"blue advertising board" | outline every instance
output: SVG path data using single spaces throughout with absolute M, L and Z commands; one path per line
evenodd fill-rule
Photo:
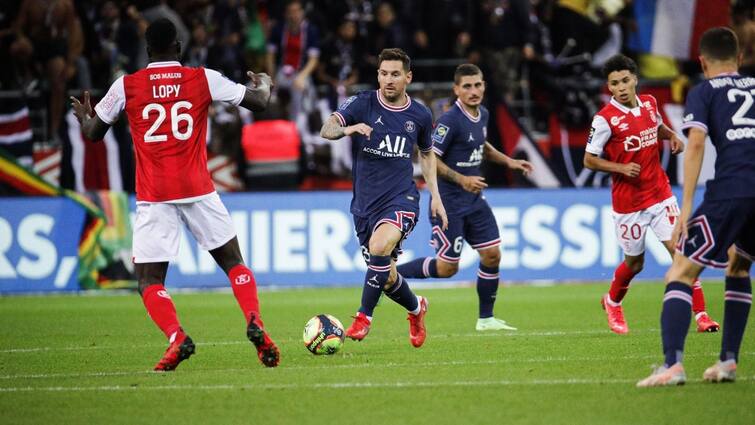
M 349 210 L 351 192 L 289 192 L 285 193 L 247 193 L 223 194 L 222 199 L 231 214 L 244 258 L 251 266 L 261 286 L 306 286 L 361 285 L 366 267 L 353 228 L 353 222 Z M 501 235 L 501 280 L 506 281 L 558 281 L 609 280 L 623 256 L 617 242 L 612 217 L 610 189 L 526 189 L 504 190 L 486 190 L 486 197 L 496 217 Z M 66 198 L 3 198 L 0 210 L 0 293 L 77 290 L 77 247 L 85 212 Z M 166 284 L 170 287 L 192 288 L 227 287 L 227 279 L 207 252 L 199 249 L 193 238 L 184 230 L 178 257 L 171 263 Z M 400 262 L 435 254 L 429 243 L 431 230 L 427 217 L 427 193 L 422 193 L 420 219 L 405 244 Z M 647 237 L 645 268 L 638 279 L 661 279 L 671 261 L 669 254 L 650 231 Z M 464 247 L 456 280 L 471 281 L 476 279 L 478 256 L 468 245 Z M 712 271 L 709 276 L 721 276 L 720 272 Z M 132 218 L 135 203 L 131 198 Z
M 27 292 L 72 291 L 79 289 L 78 278 L 78 244 L 86 214 L 82 207 L 66 198 L 25 197 L 27 198 L 0 198 L 0 292 Z

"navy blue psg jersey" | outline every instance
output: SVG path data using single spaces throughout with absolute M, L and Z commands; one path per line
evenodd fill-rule
M 735 198 L 755 198 L 755 105 L 753 99 L 755 95 L 755 78 L 742 76 L 733 73 L 720 75 L 697 85 L 689 93 L 687 97 L 684 120 L 682 128 L 686 132 L 693 127 L 702 129 L 709 135 L 716 150 L 717 156 L 715 163 L 715 177 L 707 182 L 705 197 L 711 200 L 717 200 Z
M 470 115 L 457 100 L 453 106 L 439 118 L 432 136 L 433 142 L 433 150 L 448 167 L 465 176 L 481 176 L 480 167 L 483 157 L 483 151 L 486 139 L 489 114 L 486 108 L 481 106 L 477 118 Z M 439 178 L 438 183 L 440 195 L 448 214 L 453 215 L 462 215 L 477 209 L 483 200 L 481 193 L 477 194 L 466 191 L 460 186 L 443 178 Z
M 432 150 L 432 117 L 428 108 L 410 99 L 407 94 L 407 104 L 399 107 L 393 107 L 382 101 L 377 91 L 363 91 L 345 101 L 334 114 L 339 119 L 342 126 L 348 126 L 360 123 L 368 124 L 373 129 L 370 138 L 356 134 L 352 136 L 354 194 L 351 205 L 351 211 L 354 215 L 364 217 L 393 204 L 418 204 L 419 194 L 413 179 L 413 167 L 411 158 L 415 144 L 423 153 Z

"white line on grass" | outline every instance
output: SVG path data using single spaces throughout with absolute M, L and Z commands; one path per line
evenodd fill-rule
M 542 336 L 551 337 L 589 335 L 610 335 L 610 331 L 606 330 L 582 330 L 580 331 L 543 331 L 521 332 L 497 332 L 453 334 L 447 334 L 440 333 L 429 337 L 432 339 L 468 338 L 525 337 Z M 83 346 L 55 347 L 33 347 L 0 349 L 0 354 L 24 353 L 54 351 L 104 350 L 112 349 L 162 347 L 165 345 L 159 344 L 143 344 L 133 345 L 125 346 L 115 346 L 109 345 L 99 346 L 95 345 Z M 201 342 L 196 344 L 200 346 L 225 345 L 246 345 L 250 342 L 243 340 L 229 341 Z M 639 334 L 658 333 L 660 329 L 649 329 L 640 331 L 634 331 L 633 334 Z M 291 338 L 275 340 L 279 342 L 296 342 L 300 341 L 299 339 Z
M 599 362 L 623 360 L 651 360 L 660 358 L 658 354 L 642 355 L 609 356 L 597 357 L 553 357 L 531 358 L 511 358 L 490 360 L 425 362 L 418 363 L 414 362 L 405 362 L 342 364 L 325 364 L 313 365 L 281 366 L 279 370 L 351 369 L 376 368 L 398 368 L 402 367 L 409 368 L 423 368 L 443 366 L 462 366 L 508 364 L 529 363 L 582 362 Z M 20 374 L 0 375 L 0 380 L 25 379 L 83 378 L 94 377 L 131 376 L 145 376 L 157 373 L 150 370 L 134 370 L 132 371 L 94 372 L 84 373 Z M 245 368 L 228 368 L 224 369 L 199 369 L 190 372 L 196 374 L 205 373 L 226 373 L 249 372 L 253 369 Z M 719 353 L 687 353 L 686 358 L 707 357 L 712 357 Z M 740 355 L 753 355 L 755 352 L 745 352 Z
M 202 390 L 207 391 L 230 390 L 256 390 L 260 391 L 277 390 L 321 389 L 386 388 L 421 388 L 454 387 L 505 386 L 573 385 L 633 384 L 638 381 L 635 377 L 625 379 L 568 379 L 516 380 L 462 381 L 411 382 L 362 383 L 352 382 L 342 382 L 311 384 L 281 384 L 237 385 L 224 384 L 214 385 L 174 385 L 144 386 L 137 385 L 119 386 L 62 386 L 40 387 L 0 387 L 0 393 L 21 392 L 65 392 L 108 391 L 112 392 L 127 391 L 147 391 L 186 390 L 191 391 Z M 740 377 L 737 381 L 752 381 L 754 377 Z M 700 383 L 701 379 L 688 380 L 689 383 Z

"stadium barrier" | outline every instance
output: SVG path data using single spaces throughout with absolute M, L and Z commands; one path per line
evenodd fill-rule
M 365 266 L 354 232 L 349 207 L 351 192 L 276 192 L 270 193 L 225 193 L 222 198 L 233 218 L 244 258 L 250 263 L 261 286 L 323 286 L 362 285 Z M 609 280 L 623 256 L 617 244 L 611 214 L 610 189 L 507 190 L 497 189 L 484 192 L 497 219 L 502 239 L 501 277 L 503 281 L 558 281 Z M 0 212 L 0 292 L 77 291 L 77 238 L 84 220 L 84 211 L 69 200 L 58 198 L 4 198 Z M 179 258 L 171 264 L 167 280 L 169 287 L 192 288 L 226 287 L 227 280 L 208 253 L 201 251 L 191 237 L 182 236 Z M 429 245 L 430 227 L 427 217 L 428 196 L 425 191 L 422 195 L 420 220 L 404 246 L 403 261 L 435 253 Z M 648 238 L 645 268 L 639 279 L 661 279 L 670 262 L 669 255 L 651 232 Z M 470 281 L 476 279 L 477 255 L 469 246 L 465 246 L 455 280 Z

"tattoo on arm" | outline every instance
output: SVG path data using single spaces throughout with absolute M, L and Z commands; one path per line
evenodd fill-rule
M 340 124 L 337 118 L 333 115 L 331 115 L 324 124 L 321 129 L 320 136 L 326 139 L 332 140 L 336 140 L 341 138 L 345 136 L 344 129 Z
M 437 175 L 451 182 L 458 184 L 460 175 L 445 164 L 440 158 L 436 156 L 436 163 Z

